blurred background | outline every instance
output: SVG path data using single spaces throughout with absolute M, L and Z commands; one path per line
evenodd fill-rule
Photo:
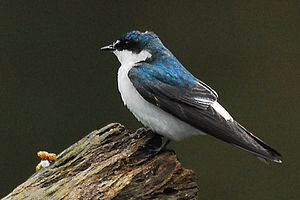
M 171 144 L 184 166 L 195 171 L 198 178 L 200 199 L 258 199 L 271 200 L 300 198 L 300 162 L 299 157 L 300 135 L 299 123 L 300 71 L 300 3 L 288 1 L 172 1 L 95 1 L 0 1 L 0 179 L 0 197 L 4 196 L 34 173 L 36 165 L 39 161 L 35 153 L 41 149 L 58 153 L 90 132 L 112 122 L 120 122 L 132 131 L 141 126 L 123 105 L 117 89 L 116 74 L 120 64 L 112 54 L 98 52 L 99 48 L 112 42 L 124 33 L 133 30 L 151 30 L 158 34 L 163 42 L 192 73 L 217 91 L 221 102 L 239 122 L 283 154 L 284 163 L 267 165 L 247 153 L 207 136 L 195 137 L 179 142 Z

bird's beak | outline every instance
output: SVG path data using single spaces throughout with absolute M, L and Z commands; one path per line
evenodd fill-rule
M 111 52 L 116 50 L 116 47 L 115 49 L 114 44 L 110 44 L 112 45 L 105 46 L 99 49 L 102 51 L 110 51 Z

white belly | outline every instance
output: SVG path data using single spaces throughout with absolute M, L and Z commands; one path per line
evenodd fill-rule
M 155 132 L 173 140 L 180 140 L 186 137 L 194 135 L 198 135 L 203 134 L 199 130 L 184 122 L 170 114 L 164 111 L 158 107 L 146 101 L 138 92 L 133 85 L 128 76 L 128 72 L 131 67 L 122 65 L 118 71 L 118 88 L 122 99 L 124 103 L 128 108 L 140 122 L 147 127 L 151 128 Z

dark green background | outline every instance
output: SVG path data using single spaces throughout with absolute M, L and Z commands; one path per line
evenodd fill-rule
M 39 161 L 35 154 L 39 149 L 58 153 L 91 131 L 112 122 L 119 121 L 132 130 L 141 126 L 124 106 L 117 91 L 116 74 L 119 64 L 114 55 L 99 53 L 99 47 L 108 44 L 124 33 L 134 29 L 155 31 L 164 43 L 192 73 L 218 91 L 221 102 L 237 120 L 283 154 L 284 161 L 282 165 L 272 164 L 266 165 L 249 154 L 209 137 L 194 137 L 171 145 L 176 151 L 184 166 L 192 169 L 197 173 L 201 199 L 238 199 L 249 200 L 258 199 L 271 200 L 300 198 L 299 124 L 300 42 L 300 3 L 284 1 L 220 1 L 194 1 L 0 1 L 0 173 L 0 196 L 3 196 L 25 180 L 35 171 L 35 166 Z

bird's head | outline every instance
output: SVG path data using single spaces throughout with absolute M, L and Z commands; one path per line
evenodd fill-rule
M 125 34 L 110 45 L 101 48 L 102 51 L 109 51 L 114 53 L 117 57 L 121 64 L 130 64 L 140 62 L 151 58 L 154 54 L 158 54 L 160 52 L 166 51 L 166 49 L 161 42 L 157 35 L 152 32 L 147 31 L 145 32 L 136 31 L 132 31 Z

